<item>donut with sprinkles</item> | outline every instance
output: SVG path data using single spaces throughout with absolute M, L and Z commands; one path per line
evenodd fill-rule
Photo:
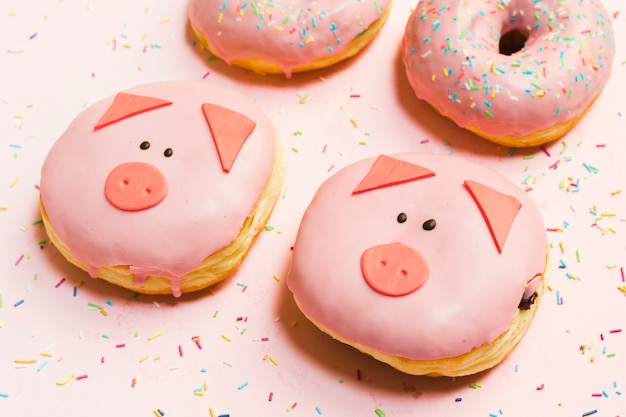
M 315 1 L 297 0 L 262 0 L 258 1 L 236 0 L 191 0 L 187 11 L 191 27 L 205 48 L 229 64 L 247 68 L 260 73 L 284 74 L 289 78 L 293 73 L 323 68 L 355 55 L 373 39 L 387 20 L 392 0 L 319 0 Z
M 615 49 L 611 16 L 599 0 L 564 1 L 560 0 L 420 0 L 408 20 L 403 41 L 403 58 L 408 79 L 417 96 L 457 124 L 492 142 L 513 147 L 536 146 L 555 140 L 567 133 L 583 116 L 606 86 L 611 70 Z

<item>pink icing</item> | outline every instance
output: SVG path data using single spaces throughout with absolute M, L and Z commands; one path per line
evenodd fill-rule
M 142 85 L 131 89 L 128 93 L 171 100 L 171 105 L 138 114 L 94 131 L 93 127 L 114 100 L 112 96 L 90 106 L 75 119 L 52 147 L 43 165 L 41 181 L 41 197 L 53 228 L 77 260 L 85 264 L 90 274 L 94 275 L 97 268 L 105 266 L 129 265 L 138 286 L 149 276 L 161 276 L 171 280 L 173 293 L 179 296 L 181 279 L 209 255 L 230 244 L 237 236 L 246 216 L 251 212 L 271 172 L 275 153 L 275 129 L 260 107 L 246 97 L 222 87 L 201 81 L 176 81 Z M 139 211 L 121 210 L 108 202 L 104 191 L 108 175 L 118 167 L 127 163 L 151 165 L 160 171 L 169 187 L 166 195 L 160 203 Z M 238 161 L 229 173 L 223 172 L 213 139 L 202 110 L 202 103 L 214 103 L 249 117 L 257 124 L 239 152 Z M 149 149 L 141 149 L 140 144 L 146 140 L 150 143 Z M 169 148 L 173 151 L 169 158 L 163 153 Z
M 289 76 L 294 68 L 324 57 L 340 54 L 350 42 L 381 16 L 390 0 L 322 0 L 311 2 L 300 0 L 277 1 L 271 0 L 261 2 L 206 0 L 191 0 L 189 7 L 189 18 L 192 25 L 205 36 L 216 54 L 229 64 L 236 60 L 260 58 L 278 65 Z
M 432 177 L 353 195 L 353 189 L 371 168 L 375 158 L 363 160 L 341 170 L 322 184 L 305 213 L 296 239 L 288 284 L 304 313 L 330 330 L 346 339 L 385 353 L 418 360 L 428 360 L 457 356 L 493 340 L 506 331 L 523 296 L 529 297 L 539 285 L 539 280 L 528 281 L 545 270 L 547 239 L 540 213 L 527 194 L 498 173 L 468 161 L 454 157 L 414 153 L 395 155 L 399 159 L 428 168 L 436 174 Z M 362 254 L 372 246 L 400 244 L 419 252 L 429 267 L 427 279 L 420 289 L 403 295 L 391 297 L 372 288 L 363 277 L 360 261 Z M 513 223 L 503 252 L 499 253 L 475 201 L 464 185 L 465 180 L 473 180 L 514 197 L 522 203 Z M 437 221 L 434 228 L 422 227 L 429 218 Z M 406 213 L 406 221 L 399 222 L 399 213 Z
M 514 135 L 521 136 L 572 119 L 586 109 L 604 88 L 608 79 L 614 54 L 614 35 L 610 16 L 599 0 L 564 1 L 560 0 L 460 1 L 438 0 L 421 0 L 409 18 L 403 42 L 403 56 L 409 81 L 418 97 L 430 103 L 442 113 L 462 127 L 474 126 L 484 133 L 494 136 Z M 525 49 L 511 55 L 504 55 L 497 52 L 500 36 L 515 30 L 529 32 Z

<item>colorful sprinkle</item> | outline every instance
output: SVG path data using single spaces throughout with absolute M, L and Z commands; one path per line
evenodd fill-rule
M 64 386 L 65 385 L 73 379 L 75 375 L 74 373 L 71 373 L 69 377 L 63 380 L 60 380 L 56 382 L 56 385 L 60 386 Z

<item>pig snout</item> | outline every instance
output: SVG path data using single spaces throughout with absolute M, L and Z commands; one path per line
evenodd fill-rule
M 166 196 L 168 191 L 167 180 L 161 171 L 156 167 L 148 163 L 140 162 L 127 162 L 116 166 L 109 174 L 105 182 L 105 195 L 110 204 L 119 209 L 127 211 L 136 211 L 145 210 L 155 206 L 162 202 Z
M 419 251 L 400 243 L 393 243 L 374 246 L 367 249 L 361 254 L 361 270 L 366 281 L 375 291 L 388 296 L 400 296 L 409 294 L 419 289 L 425 284 L 429 273 L 429 268 L 425 259 Z

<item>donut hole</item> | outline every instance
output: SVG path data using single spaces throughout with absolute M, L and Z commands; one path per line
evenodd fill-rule
M 502 34 L 499 43 L 499 53 L 503 55 L 511 55 L 523 49 L 525 46 L 528 39 L 528 32 L 518 29 L 513 29 Z

